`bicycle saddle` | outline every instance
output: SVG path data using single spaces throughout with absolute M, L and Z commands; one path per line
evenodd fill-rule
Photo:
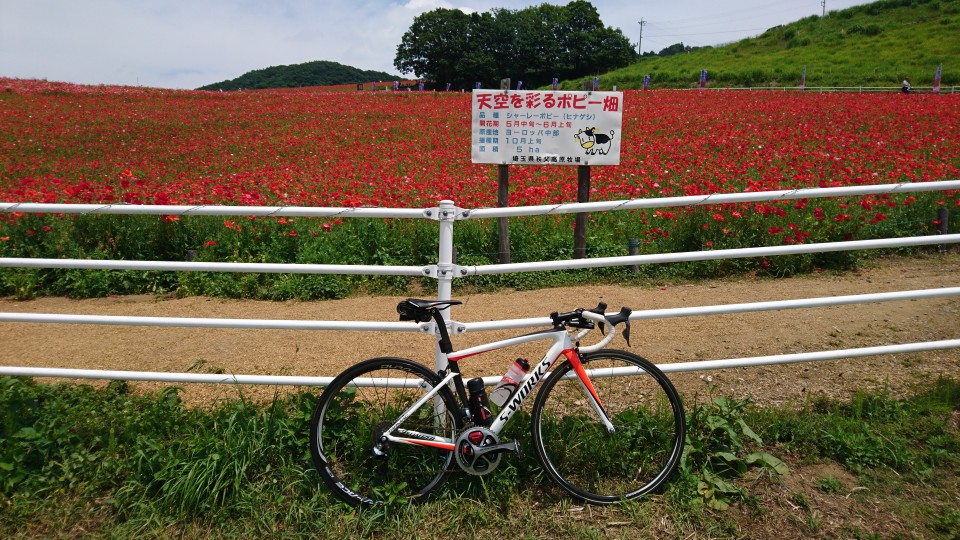
M 397 311 L 400 316 L 401 321 L 429 322 L 431 319 L 431 314 L 434 310 L 438 310 L 446 308 L 450 306 L 463 304 L 461 301 L 453 300 L 442 301 L 440 300 L 430 300 L 409 298 L 397 304 Z

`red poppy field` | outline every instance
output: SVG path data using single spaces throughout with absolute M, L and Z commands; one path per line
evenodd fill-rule
M 429 207 L 448 197 L 464 208 L 496 206 L 496 167 L 470 163 L 470 103 L 468 94 L 423 92 L 350 92 L 313 89 L 221 93 L 75 85 L 0 78 L 0 202 Z M 960 178 L 960 95 L 836 94 L 760 91 L 626 91 L 621 166 L 593 168 L 591 201 L 793 188 L 946 180 Z M 384 220 L 250 219 L 26 215 L 0 214 L 0 256 L 182 259 L 189 253 L 203 260 L 396 264 L 418 264 L 435 258 L 435 225 Z M 847 199 L 734 204 L 647 212 L 635 211 L 591 215 L 588 255 L 625 255 L 628 238 L 640 238 L 642 253 L 928 234 L 935 230 L 938 207 L 949 208 L 953 231 L 960 216 L 960 192 L 936 192 L 911 196 L 870 196 Z M 238 276 L 211 280 L 153 275 L 143 279 L 121 272 L 90 288 L 87 272 L 5 270 L 0 278 L 0 294 L 67 294 L 83 296 L 175 287 L 199 293 L 277 297 L 340 296 L 352 287 L 332 276 L 302 277 L 281 292 L 262 277 Z M 516 261 L 564 258 L 572 253 L 571 218 L 552 216 L 511 220 L 512 253 Z M 512 166 L 510 206 L 576 201 L 575 167 Z M 474 264 L 496 260 L 496 224 L 466 221 L 458 225 L 456 241 L 460 255 Z M 826 266 L 847 256 L 821 255 L 770 261 L 717 262 L 697 270 L 714 274 L 749 269 L 788 273 Z

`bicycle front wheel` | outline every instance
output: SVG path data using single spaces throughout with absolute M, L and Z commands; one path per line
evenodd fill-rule
M 375 358 L 357 364 L 336 377 L 319 398 L 311 423 L 311 454 L 322 479 L 338 498 L 350 504 L 367 506 L 386 502 L 423 500 L 429 492 L 440 484 L 454 460 L 452 450 L 424 444 L 383 443 L 382 438 L 408 408 L 439 384 L 439 377 L 424 366 L 409 360 L 397 358 Z M 430 437 L 443 437 L 452 443 L 459 426 L 458 407 L 450 388 L 440 388 L 435 399 L 429 399 L 402 422 L 393 435 L 424 440 Z
M 611 434 L 602 422 L 583 384 L 567 360 L 551 373 L 539 391 L 532 412 L 533 443 L 539 459 L 547 474 L 564 490 L 575 497 L 594 504 L 608 504 L 654 492 L 672 474 L 678 465 L 685 439 L 685 418 L 680 397 L 669 379 L 650 361 L 626 351 L 603 350 L 583 356 L 582 362 L 614 428 Z

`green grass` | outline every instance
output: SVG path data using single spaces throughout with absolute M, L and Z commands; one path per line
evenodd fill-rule
M 528 538 L 710 537 L 735 538 L 776 510 L 777 503 L 767 507 L 757 493 L 778 487 L 789 472 L 773 456 L 783 457 L 793 468 L 819 462 L 835 462 L 868 489 L 845 493 L 843 483 L 831 476 L 814 479 L 810 491 L 793 490 L 788 498 L 803 516 L 796 525 L 808 534 L 826 534 L 827 522 L 815 512 L 820 497 L 835 497 L 888 512 L 890 520 L 909 523 L 919 537 L 953 535 L 960 520 L 954 500 L 960 476 L 960 438 L 956 418 L 960 405 L 960 382 L 949 379 L 931 380 L 912 397 L 900 400 L 882 392 L 861 394 L 848 402 L 816 400 L 794 409 L 766 408 L 714 394 L 704 403 L 688 403 L 689 440 L 684 466 L 664 494 L 609 508 L 586 507 L 563 497 L 542 473 L 529 451 L 520 462 L 510 457 L 490 476 L 449 481 L 432 501 L 422 506 L 399 505 L 359 512 L 338 502 L 323 488 L 308 455 L 308 421 L 316 396 L 307 392 L 278 395 L 269 403 L 251 403 L 242 396 L 209 409 L 186 408 L 175 388 L 145 396 L 131 391 L 126 383 L 115 382 L 102 389 L 72 384 L 47 385 L 17 378 L 0 378 L 0 531 L 2 537 L 148 536 L 198 538 L 300 537 L 429 538 L 438 535 L 499 538 L 506 529 Z M 876 537 L 889 530 L 854 515 L 846 523 L 834 524 L 849 536 Z M 508 436 L 527 439 L 527 426 L 515 424 Z
M 799 85 L 802 69 L 806 66 L 806 86 L 898 86 L 905 77 L 910 78 L 914 86 L 931 87 L 937 65 L 943 64 L 941 84 L 947 86 L 960 85 L 960 68 L 955 61 L 960 55 L 960 0 L 881 0 L 867 5 L 829 12 L 825 17 L 811 16 L 792 23 L 769 29 L 761 35 L 725 45 L 664 57 L 647 57 L 632 65 L 600 76 L 603 88 L 634 89 L 641 88 L 644 75 L 651 75 L 651 88 L 682 88 L 698 86 L 701 69 L 708 69 L 708 87 L 795 87 Z M 580 89 L 584 81 L 565 81 L 563 89 Z

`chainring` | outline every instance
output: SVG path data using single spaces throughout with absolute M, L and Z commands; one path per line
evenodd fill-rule
M 480 476 L 492 472 L 499 465 L 501 458 L 501 452 L 483 453 L 483 447 L 498 445 L 499 441 L 497 435 L 488 429 L 481 427 L 474 427 L 463 432 L 456 440 L 456 460 L 459 466 L 469 474 Z

